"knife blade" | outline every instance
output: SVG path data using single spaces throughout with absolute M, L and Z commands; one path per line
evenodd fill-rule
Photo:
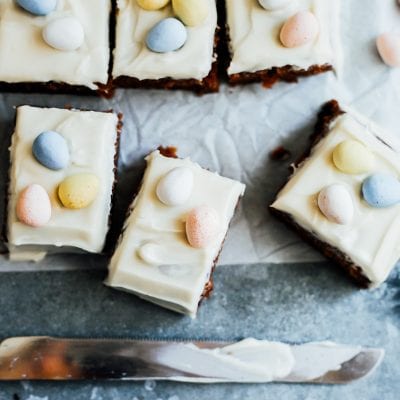
M 4 340 L 0 345 L 0 380 L 81 380 L 85 379 L 144 380 L 166 380 L 201 383 L 234 382 L 277 382 L 298 383 L 302 382 L 332 384 L 347 383 L 369 375 L 378 367 L 384 356 L 384 349 L 342 345 L 331 342 L 317 342 L 295 345 L 249 339 L 237 342 L 187 341 L 164 341 L 121 339 L 67 339 L 47 337 L 18 337 Z

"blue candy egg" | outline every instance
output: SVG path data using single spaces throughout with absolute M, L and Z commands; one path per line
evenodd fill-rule
M 400 202 L 400 183 L 398 179 L 390 174 L 380 173 L 375 173 L 364 180 L 362 187 L 362 193 L 365 200 L 370 206 L 377 208 L 383 208 L 392 206 Z
M 149 49 L 154 52 L 161 53 L 171 52 L 180 49 L 185 43 L 187 39 L 187 32 L 186 28 L 181 21 L 175 18 L 166 18 L 157 23 L 149 32 L 146 39 L 146 44 Z
M 46 15 L 55 10 L 58 0 L 16 0 L 17 4 L 24 9 L 30 13 L 36 15 L 42 16 Z
M 54 170 L 59 170 L 65 168 L 69 162 L 69 151 L 67 143 L 63 136 L 56 132 L 52 131 L 45 131 L 37 136 L 33 143 L 32 150 L 34 156 L 39 163 L 48 168 Z

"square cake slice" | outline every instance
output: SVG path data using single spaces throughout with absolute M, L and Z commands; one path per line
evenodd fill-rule
M 109 227 L 109 220 L 116 169 L 119 137 L 121 126 L 121 117 L 111 112 L 99 112 L 25 106 L 19 106 L 17 110 L 15 127 L 10 150 L 11 163 L 9 180 L 6 237 L 11 260 L 30 260 L 39 261 L 48 253 L 85 252 L 98 253 L 102 252 Z
M 182 159 L 164 156 L 157 150 L 146 157 L 147 165 L 140 190 L 133 202 L 117 247 L 109 266 L 109 274 L 106 284 L 135 294 L 144 299 L 178 312 L 195 316 L 201 299 L 207 296 L 212 289 L 211 273 L 216 263 L 237 204 L 245 189 L 243 184 L 204 169 L 189 159 Z
M 111 52 L 109 35 L 112 6 L 111 0 L 79 0 L 35 2 L 20 2 L 32 8 L 28 10 L 21 7 L 16 0 L 0 0 L 0 90 L 5 91 L 84 93 L 98 93 L 105 96 L 109 96 L 108 76 Z
M 400 147 L 398 141 L 364 117 L 349 109 L 341 109 L 336 101 L 330 101 L 321 110 L 310 150 L 306 154 L 294 167 L 294 171 L 287 183 L 279 193 L 271 207 L 272 212 L 300 234 L 303 238 L 341 266 L 363 287 L 375 287 L 384 282 L 400 257 Z
M 340 58 L 339 33 L 339 12 L 340 0 L 300 0 L 296 1 L 280 0 L 225 0 L 227 17 L 226 32 L 229 57 L 227 71 L 231 85 L 255 82 L 263 82 L 264 87 L 270 87 L 278 81 L 296 82 L 298 77 L 314 75 L 337 68 Z
M 142 8 L 143 0 L 117 0 L 116 34 L 112 75 L 115 86 L 129 88 L 184 89 L 202 93 L 214 92 L 218 91 L 219 85 L 216 57 L 217 35 L 217 13 L 216 0 L 192 0 L 187 8 L 186 4 L 180 5 L 175 3 L 183 3 L 188 0 L 174 0 L 175 10 L 169 0 L 157 2 L 165 6 L 157 10 L 150 10 Z M 196 2 L 200 9 L 195 8 Z M 189 11 L 189 15 L 184 14 Z

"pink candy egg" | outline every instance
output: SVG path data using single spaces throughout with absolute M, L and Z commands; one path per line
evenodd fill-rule
M 186 221 L 186 233 L 187 239 L 190 245 L 195 248 L 203 248 L 207 246 L 212 242 L 219 230 L 219 220 L 217 212 L 214 208 L 207 206 L 201 206 L 191 210 L 188 215 Z
M 16 206 L 16 213 L 19 221 L 27 225 L 34 227 L 38 227 L 46 225 L 49 221 L 51 217 L 51 203 L 48 194 L 44 188 L 37 184 L 31 184 L 24 189 L 19 195 Z
M 294 15 L 287 20 L 282 27 L 280 33 L 280 38 L 281 42 L 285 47 L 290 48 L 298 47 L 315 40 L 319 32 L 319 25 L 317 20 L 313 13 L 307 11 L 303 11 Z
M 384 33 L 379 36 L 378 37 L 376 42 L 378 51 L 383 61 L 388 65 L 392 67 L 400 67 L 400 34 L 394 33 Z

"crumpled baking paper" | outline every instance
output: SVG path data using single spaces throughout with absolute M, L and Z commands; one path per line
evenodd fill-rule
M 124 128 L 121 142 L 120 175 L 117 197 L 119 212 L 118 221 L 122 221 L 125 208 L 130 202 L 144 164 L 143 157 L 151 150 L 161 145 L 176 145 L 180 156 L 189 156 L 204 167 L 247 184 L 245 196 L 232 223 L 220 260 L 220 264 L 232 264 L 262 262 L 282 263 L 322 260 L 321 256 L 269 214 L 268 206 L 288 175 L 288 165 L 304 151 L 313 128 L 318 110 L 323 103 L 333 98 L 356 109 L 393 134 L 400 136 L 400 70 L 389 68 L 382 63 L 376 51 L 375 38 L 385 31 L 400 31 L 400 8 L 395 0 L 342 0 L 341 31 L 343 50 L 343 66 L 336 77 L 333 73 L 303 79 L 297 84 L 280 83 L 268 91 L 257 84 L 232 88 L 223 85 L 220 93 L 199 97 L 190 93 L 178 92 L 134 90 L 119 90 L 112 100 L 76 96 L 4 94 L 0 96 L 1 190 L 5 187 L 7 171 L 7 149 L 13 125 L 14 111 L 13 106 L 23 104 L 62 107 L 67 104 L 79 108 L 103 110 L 112 108 L 124 113 Z M 0 261 L 0 270 L 59 269 L 104 265 L 104 260 L 95 257 L 89 262 L 78 262 L 76 257 L 53 256 L 40 263 L 8 263 L 5 258 Z M 286 161 L 272 161 L 269 155 L 274 148 L 282 145 L 291 151 L 291 158 Z

